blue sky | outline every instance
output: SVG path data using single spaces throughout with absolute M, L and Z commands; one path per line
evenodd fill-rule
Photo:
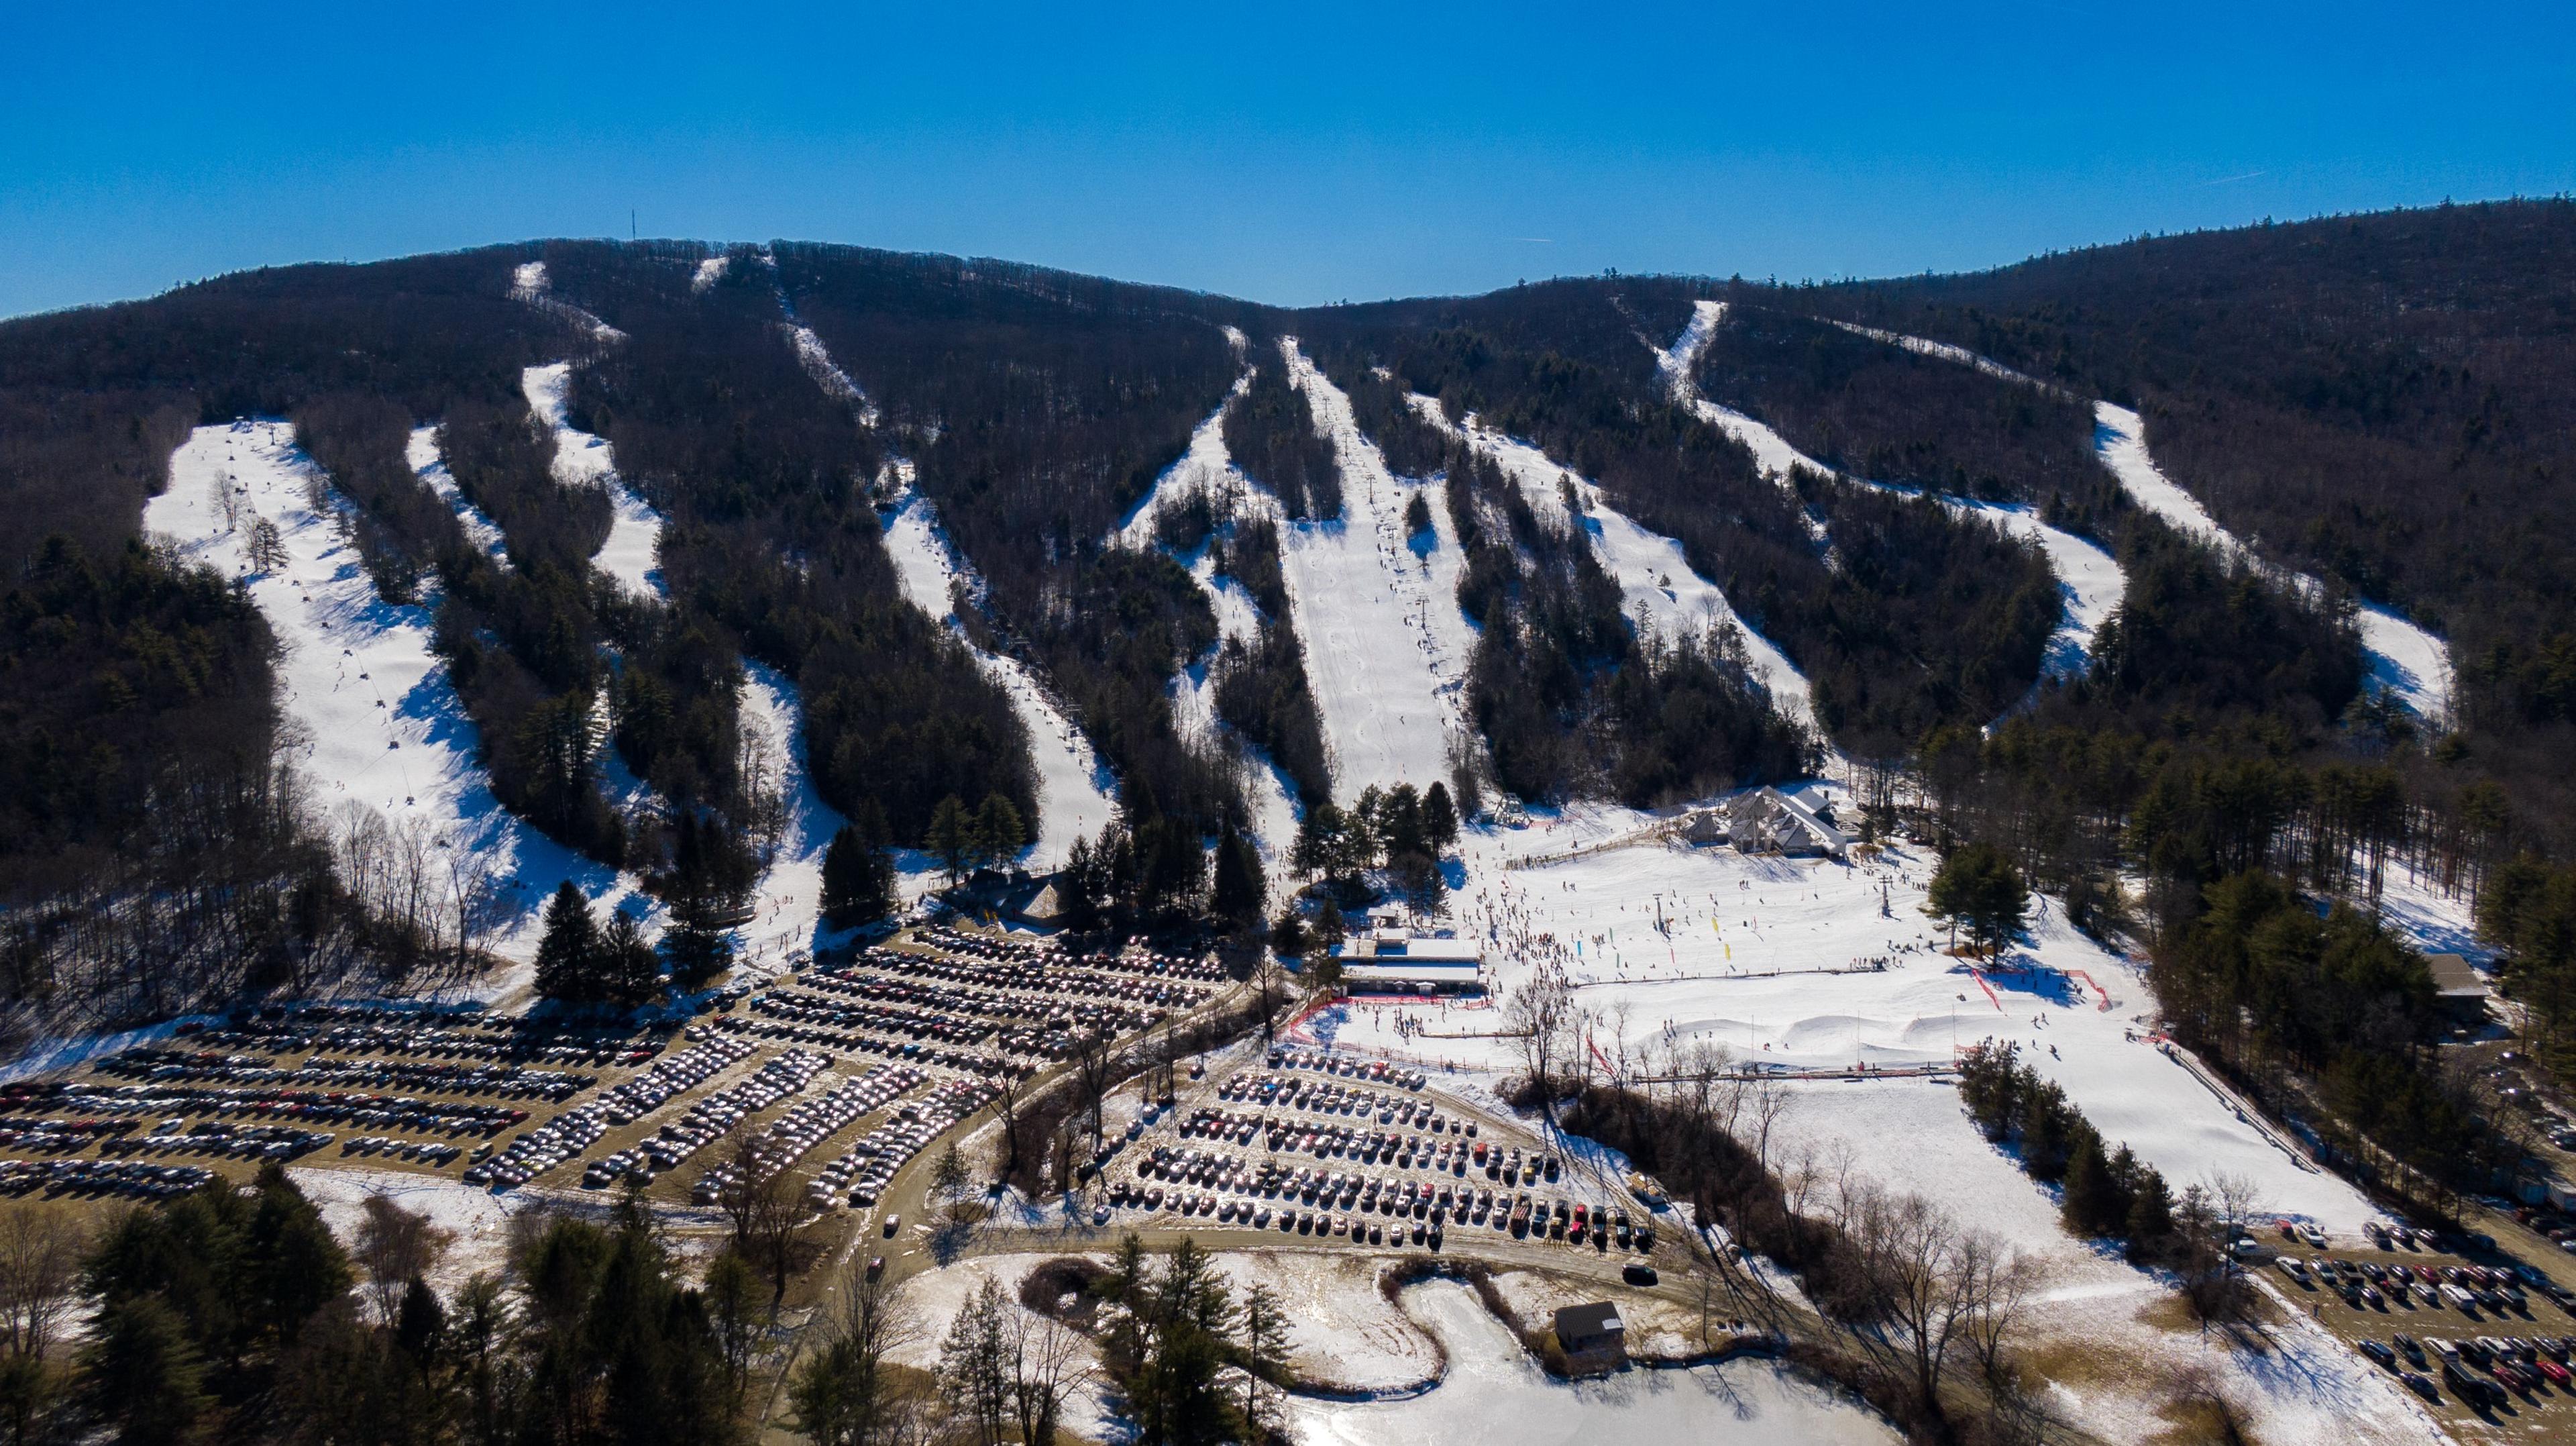
M 1621 270 L 1819 277 L 1973 268 L 2142 232 L 2576 188 L 2576 12 L 2566 5 L 1944 4 L 1155 6 L 1087 16 L 1079 6 L 353 5 L 30 4 L 13 8 L 0 69 L 0 315 L 151 293 L 180 280 L 263 263 L 386 256 L 537 236 L 626 234 L 631 207 L 646 236 L 815 239 L 997 256 L 1291 303 L 1489 289 L 1525 277 Z

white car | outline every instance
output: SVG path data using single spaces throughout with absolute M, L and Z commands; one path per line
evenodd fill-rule
M 2297 1228 L 2301 1239 L 2313 1249 L 2324 1249 L 2327 1245 L 2327 1235 L 2315 1224 L 2302 1222 Z

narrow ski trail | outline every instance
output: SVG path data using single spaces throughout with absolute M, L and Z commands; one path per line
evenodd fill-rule
M 352 511 L 298 446 L 290 423 L 248 421 L 198 428 L 172 458 L 169 487 L 145 506 L 144 529 L 173 538 L 181 556 L 240 579 L 278 637 L 283 710 L 301 735 L 298 762 L 325 827 L 346 801 L 375 809 L 397 830 L 425 829 L 446 881 L 488 870 L 480 908 L 489 912 L 492 951 L 523 964 L 533 959 L 542 904 L 567 879 L 593 901 L 658 914 L 636 880 L 554 843 L 499 804 L 477 759 L 479 737 L 432 646 L 433 624 L 427 607 L 383 602 L 349 536 Z M 268 570 L 254 570 L 248 556 L 254 517 L 276 525 L 284 560 Z M 498 996 L 526 981 L 524 970 L 479 982 L 474 992 Z M 241 516 L 228 525 L 218 489 L 229 491 Z
M 469 542 L 482 550 L 506 571 L 510 564 L 503 531 L 461 492 L 441 454 L 435 426 L 415 427 L 407 441 L 406 462 L 448 507 L 457 518 Z
M 2327 591 L 2321 580 L 2268 563 L 2220 525 L 2194 497 L 2160 471 L 2147 450 L 2140 414 L 2104 400 L 2094 403 L 2097 453 L 2137 504 L 2177 529 L 2294 585 L 2313 598 Z M 2359 599 L 2356 618 L 2369 675 L 2367 686 L 2392 695 L 2419 717 L 2442 725 L 2449 721 L 2456 682 L 2453 663 L 2445 642 L 2391 608 Z
M 975 646 L 955 612 L 955 594 L 978 595 L 981 586 L 956 553 L 938 522 L 933 504 L 913 486 L 910 463 L 893 464 L 902 482 L 899 502 L 885 522 L 884 535 L 904 596 L 928 616 L 953 630 L 1007 693 L 1029 735 L 1038 776 L 1039 828 L 1030 863 L 1044 869 L 1062 864 L 1076 839 L 1096 835 L 1117 816 L 1114 778 L 1088 741 L 1019 659 Z
M 1679 542 L 1643 528 L 1609 504 L 1598 485 L 1553 462 L 1541 449 L 1487 427 L 1471 413 L 1462 424 L 1451 424 L 1437 399 L 1415 393 L 1407 399 L 1420 415 L 1450 436 L 1466 440 L 1510 475 L 1535 510 L 1568 526 L 1579 525 L 1590 536 L 1595 554 L 1620 585 L 1631 617 L 1666 637 L 1700 633 L 1716 625 L 1732 625 L 1742 638 L 1748 667 L 1784 714 L 1823 740 L 1814 716 L 1810 685 L 1788 657 L 1736 613 L 1720 588 L 1693 571 Z M 1557 482 L 1571 481 L 1582 500 L 1586 513 L 1579 521 L 1565 517 Z
M 597 484 L 606 487 L 614 509 L 610 532 L 593 558 L 593 564 L 625 590 L 657 599 L 666 595 L 657 557 L 662 518 L 618 477 L 610 444 L 605 439 L 577 429 L 569 422 L 567 401 L 572 363 L 560 362 L 526 368 L 522 375 L 522 390 L 537 421 L 554 439 L 553 476 L 565 486 Z
M 754 900 L 754 917 L 735 932 L 750 962 L 774 969 L 811 950 L 824 932 L 821 921 L 822 863 L 825 850 L 846 820 L 821 797 L 810 772 L 801 698 L 793 681 L 765 664 L 746 658 L 744 687 L 740 701 L 740 727 L 759 732 L 775 775 L 769 782 L 780 800 L 780 830 Z
M 1997 503 L 1943 495 L 1938 499 L 1955 514 L 1981 517 L 2009 535 L 2034 543 L 2042 550 L 2059 585 L 2062 600 L 2061 621 L 2046 645 L 2039 683 L 2012 712 L 2028 705 L 2048 681 L 2071 681 L 2089 669 L 2095 637 L 2125 597 L 2127 580 L 2114 557 L 2100 545 L 2045 523 L 2030 505 Z M 1724 318 L 1724 302 L 1697 301 L 1690 325 L 1670 350 L 1658 352 L 1658 367 L 1677 398 L 1754 451 L 1761 466 L 1786 485 L 1792 468 L 1801 468 L 1879 490 L 1912 496 L 1917 490 L 1845 474 L 1806 455 L 1765 424 L 1700 398 L 1691 376 L 1699 354 Z
M 1462 681 L 1474 634 L 1458 608 L 1455 586 L 1458 548 L 1442 505 L 1430 506 L 1439 543 L 1426 557 L 1412 552 L 1401 519 L 1409 498 L 1429 485 L 1395 478 L 1378 448 L 1359 431 L 1347 396 L 1305 357 L 1294 338 L 1281 338 L 1290 380 L 1306 397 L 1320 435 L 1332 444 L 1342 476 L 1343 517 L 1282 524 L 1282 563 L 1316 701 L 1333 757 L 1336 794 L 1353 798 L 1369 787 L 1409 783 L 1419 789 L 1448 776 L 1449 739 L 1465 731 Z
M 2158 469 L 2147 448 L 2141 415 L 2106 400 L 2093 400 L 2096 454 L 2137 505 L 2184 533 L 2296 587 L 2314 599 L 2328 592 L 2320 579 L 2270 563 L 2222 526 L 2196 498 Z M 2357 618 L 2370 689 L 2391 694 L 2419 717 L 2444 725 L 2450 716 L 2456 678 L 2446 643 L 2389 606 L 2357 599 Z M 1957 345 L 1841 321 L 1830 322 L 1845 331 L 1959 365 L 2057 397 L 2082 402 L 2080 395 Z
M 1204 544 L 1189 554 L 1170 554 L 1189 570 L 1208 598 L 1219 629 L 1219 643 L 1202 656 L 1186 661 L 1170 682 L 1177 727 L 1186 740 L 1213 753 L 1238 755 L 1253 836 L 1275 893 L 1285 888 L 1289 854 L 1302 815 L 1290 785 L 1267 753 L 1217 716 L 1210 665 L 1228 640 L 1256 647 L 1263 621 L 1257 603 L 1234 578 L 1217 575 L 1212 547 Z M 1228 406 L 1248 389 L 1251 374 L 1245 372 L 1214 411 L 1195 428 L 1185 454 L 1157 478 L 1155 485 L 1108 538 L 1109 545 L 1139 551 L 1156 547 L 1155 518 L 1164 504 L 1200 495 L 1215 497 L 1219 516 L 1266 515 L 1266 496 L 1257 502 L 1249 483 L 1233 464 L 1221 432 Z M 1227 327 L 1228 336 L 1240 349 L 1243 334 Z

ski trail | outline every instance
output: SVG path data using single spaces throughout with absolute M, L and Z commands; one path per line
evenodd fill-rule
M 1003 685 L 1030 736 L 1038 776 L 1039 830 L 1030 863 L 1044 869 L 1062 864 L 1076 838 L 1095 835 L 1117 816 L 1112 794 L 1116 782 L 1080 731 L 1072 724 L 1018 659 L 974 646 L 955 613 L 954 590 L 959 583 L 971 597 L 981 586 L 964 566 L 938 524 L 932 504 L 913 487 L 909 462 L 892 464 L 902 484 L 899 502 L 885 524 L 885 538 L 904 596 L 927 615 L 958 632 L 990 675 Z
M 480 740 L 432 646 L 433 623 L 426 607 L 383 602 L 346 531 L 354 519 L 325 476 L 299 449 L 292 426 L 278 420 L 198 427 L 172 457 L 169 487 L 145 506 L 144 529 L 171 539 L 180 557 L 240 580 L 277 635 L 283 711 L 299 736 L 297 761 L 325 829 L 345 801 L 376 809 L 397 832 L 422 828 L 433 841 L 436 877 L 452 882 L 458 866 L 489 869 L 479 916 L 491 921 L 487 947 L 522 966 L 533 959 L 543 903 L 567 879 L 592 900 L 654 916 L 659 912 L 634 880 L 557 844 L 501 807 L 476 759 Z M 252 571 L 246 551 L 254 517 L 276 525 L 285 560 L 271 571 Z M 499 998 L 528 980 L 525 969 L 478 981 L 473 993 Z M 228 527 L 219 502 L 226 488 L 241 511 L 240 525 Z
M 1234 578 L 1217 576 L 1212 548 L 1204 544 L 1189 554 L 1171 553 L 1196 579 L 1209 601 L 1220 631 L 1217 645 L 1183 665 L 1170 682 L 1176 726 L 1183 737 L 1211 754 L 1239 756 L 1253 837 L 1275 889 L 1287 884 L 1286 864 L 1301 815 L 1289 783 L 1266 752 L 1218 717 L 1211 682 L 1213 660 L 1227 641 L 1240 641 L 1247 649 L 1258 645 L 1262 622 L 1259 606 Z M 1269 498 L 1256 494 L 1232 462 L 1221 433 L 1227 407 L 1249 387 L 1248 371 L 1231 387 L 1227 398 L 1195 429 L 1185 454 L 1157 477 L 1155 485 L 1110 535 L 1107 545 L 1141 551 L 1157 546 L 1153 519 L 1164 502 L 1212 493 L 1220 518 L 1264 513 Z M 1241 347 L 1242 334 L 1229 326 L 1228 337 Z
M 1672 397 L 1707 424 L 1751 450 L 1759 470 L 1781 486 L 1816 545 L 1830 557 L 1830 539 L 1823 522 L 1806 508 L 1796 492 L 1792 476 L 1798 467 L 1833 476 L 1832 471 L 1804 455 L 1773 430 L 1751 418 L 1707 399 L 1700 393 L 1692 376 L 1698 357 L 1724 317 L 1725 303 L 1709 300 L 1695 301 L 1692 319 L 1671 349 L 1653 349 L 1658 369 Z
M 1448 776 L 1448 737 L 1465 728 L 1461 704 L 1464 667 L 1474 637 L 1455 600 L 1455 537 L 1433 550 L 1453 567 L 1448 590 L 1440 591 L 1431 562 L 1411 552 L 1401 524 L 1405 503 L 1424 485 L 1395 479 L 1378 449 L 1358 429 L 1347 397 L 1304 356 L 1294 337 L 1280 339 L 1291 382 L 1305 394 L 1320 434 L 1333 445 L 1343 478 L 1344 517 L 1282 525 L 1282 559 L 1295 624 L 1307 655 L 1310 681 L 1333 756 L 1336 792 L 1353 798 L 1370 786 L 1427 785 Z M 1433 505 L 1435 527 L 1446 527 L 1446 507 Z
M 881 414 L 862 388 L 834 361 L 820 336 L 800 321 L 781 280 L 773 250 L 764 246 L 759 253 L 760 264 L 768 271 L 785 328 L 802 369 L 830 397 L 852 408 L 861 426 L 873 429 L 880 424 Z
M 702 259 L 698 264 L 691 278 L 691 289 L 693 293 L 703 293 L 711 289 L 726 274 L 728 267 L 728 257 L 720 254 Z
M 443 500 L 457 518 L 469 542 L 482 550 L 505 570 L 510 566 L 504 535 L 499 527 L 462 494 L 439 450 L 436 426 L 416 427 L 409 436 L 406 455 L 407 464 Z
M 616 474 L 611 446 L 607 440 L 571 427 L 567 413 L 570 361 L 526 368 L 522 377 L 523 392 L 537 420 L 554 438 L 553 475 L 559 484 L 572 486 L 596 483 L 606 487 L 613 505 L 611 531 L 592 560 L 596 566 L 625 590 L 658 600 L 668 597 L 656 558 L 663 519 Z
M 745 658 L 745 683 L 740 701 L 741 727 L 762 733 L 775 766 L 775 786 L 783 805 L 782 825 L 775 852 L 754 895 L 754 918 L 736 932 L 748 961 L 774 969 L 810 952 L 824 933 L 821 922 L 822 859 L 832 839 L 846 820 L 819 795 L 810 772 L 800 695 L 794 683 L 767 665 Z
M 2089 668 L 2095 638 L 2125 597 L 2127 581 L 2115 558 L 2097 544 L 2045 523 L 2031 506 L 1940 496 L 1939 500 L 1955 514 L 1979 516 L 2010 536 L 2034 543 L 2042 550 L 2058 583 L 2062 599 L 2061 620 L 2045 647 L 2040 678 L 2014 712 L 2027 705 L 2049 681 L 2071 681 Z M 1794 467 L 1900 495 L 1919 495 L 1918 490 L 1845 474 L 1803 453 L 1766 424 L 1704 400 L 1689 377 L 1698 355 L 1723 318 L 1724 303 L 1704 300 L 1696 303 L 1692 322 L 1671 350 L 1658 352 L 1658 368 L 1681 401 L 1753 449 L 1762 467 L 1785 482 Z
M 1991 377 L 2031 388 L 2056 398 L 2080 403 L 2085 400 L 2070 390 L 2009 367 L 1980 354 L 1956 345 L 1860 325 L 1846 321 L 1827 319 L 1829 324 L 1846 332 L 1921 355 L 1966 366 Z
M 1537 512 L 1566 527 L 1580 526 L 1589 536 L 1596 556 L 1620 585 L 1630 614 L 1640 627 L 1670 637 L 1699 634 L 1718 624 L 1733 627 L 1742 639 L 1749 669 L 1766 689 L 1781 712 L 1821 739 L 1807 680 L 1784 653 L 1736 614 L 1721 589 L 1692 570 L 1680 542 L 1644 529 L 1608 503 L 1599 486 L 1554 463 L 1538 448 L 1489 428 L 1470 413 L 1462 425 L 1449 423 L 1437 399 L 1416 393 L 1407 399 L 1425 419 L 1453 437 L 1463 438 L 1502 468 Z M 1579 519 L 1567 518 L 1558 489 L 1560 479 L 1574 484 L 1586 513 Z
M 626 339 L 626 334 L 590 312 L 552 295 L 546 266 L 541 260 L 522 264 L 514 269 L 512 298 L 549 314 L 571 321 L 599 342 L 618 342 Z
M 2326 586 L 2316 578 L 2271 564 L 2222 527 L 2195 498 L 2159 470 L 2147 449 L 2140 414 L 2104 400 L 2094 403 L 2096 451 L 2134 502 L 2180 531 L 2295 587 L 2311 599 L 2326 596 Z M 2441 726 L 2449 720 L 2455 683 L 2453 664 L 2444 641 L 2394 610 L 2365 600 L 2358 603 L 2357 620 L 2369 673 L 2366 687 L 2393 695 L 2418 716 Z

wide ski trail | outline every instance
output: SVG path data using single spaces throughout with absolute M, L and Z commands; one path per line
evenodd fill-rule
M 523 392 L 537 421 L 554 439 L 553 476 L 566 487 L 598 483 L 607 489 L 614 509 L 610 532 L 593 558 L 594 565 L 627 591 L 654 598 L 667 596 L 657 558 L 662 518 L 623 482 L 616 471 L 610 442 L 571 426 L 566 408 L 571 366 L 570 361 L 526 368 L 522 376 Z
M 1333 446 L 1342 477 L 1343 517 L 1282 524 L 1282 559 L 1294 616 L 1333 761 L 1336 794 L 1352 799 L 1369 787 L 1409 783 L 1419 789 L 1448 776 L 1449 737 L 1465 728 L 1460 695 L 1473 632 L 1458 609 L 1455 587 L 1456 541 L 1448 536 L 1425 557 L 1410 548 L 1401 522 L 1407 501 L 1425 485 L 1395 478 L 1377 447 L 1358 430 L 1347 396 L 1304 356 L 1293 337 L 1280 341 L 1291 382 L 1305 394 L 1319 432 Z M 1446 508 L 1434 501 L 1435 530 L 1446 528 Z M 1445 587 L 1435 557 L 1450 569 Z
M 469 542 L 480 549 L 506 570 L 510 564 L 503 532 L 484 513 L 462 494 L 439 450 L 436 426 L 415 427 L 407 441 L 406 462 L 448 507 L 457 518 Z
M 241 580 L 278 638 L 282 709 L 300 736 L 297 762 L 325 824 L 346 800 L 376 810 L 396 829 L 427 829 L 443 875 L 488 870 L 489 948 L 520 963 L 532 960 L 543 902 L 567 879 L 594 902 L 655 912 L 635 881 L 557 844 L 501 807 L 476 759 L 480 740 L 432 646 L 429 608 L 382 601 L 348 532 L 350 510 L 296 443 L 292 425 L 275 420 L 197 428 L 172 458 L 169 487 L 145 506 L 144 529 L 173 539 L 181 557 Z M 247 553 L 256 518 L 275 524 L 284 560 L 266 570 L 253 569 Z M 484 980 L 477 993 L 503 993 L 526 976 Z M 228 521 L 220 497 L 229 491 L 239 518 Z

